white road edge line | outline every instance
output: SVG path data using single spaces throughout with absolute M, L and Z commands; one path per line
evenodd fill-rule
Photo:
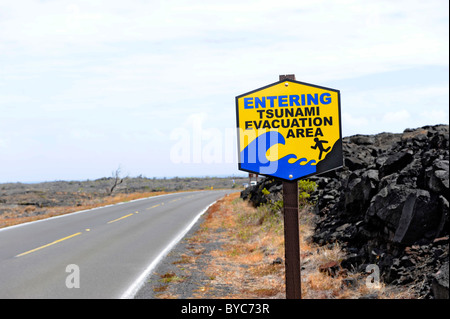
M 146 278 L 150 273 L 157 265 L 169 252 L 185 235 L 193 226 L 197 221 L 210 207 L 216 203 L 219 199 L 209 205 L 196 216 L 193 220 L 184 230 L 180 232 L 177 236 L 152 262 L 141 274 L 132 284 L 121 296 L 120 299 L 133 299 L 136 294 L 144 284 Z

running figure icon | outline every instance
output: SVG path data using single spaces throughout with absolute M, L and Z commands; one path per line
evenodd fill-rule
M 313 149 L 317 149 L 318 147 L 320 152 L 319 155 L 319 160 L 321 159 L 322 155 L 323 152 L 327 153 L 330 149 L 330 147 L 325 148 L 323 147 L 323 143 L 328 143 L 328 141 L 324 140 L 318 140 L 320 139 L 316 137 L 314 140 L 317 143 L 313 146 L 310 147 Z

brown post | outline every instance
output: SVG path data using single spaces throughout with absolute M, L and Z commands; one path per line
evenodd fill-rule
M 295 80 L 295 74 L 289 74 L 285 75 L 279 75 L 279 79 L 280 81 L 288 79 L 293 80 Z
M 283 181 L 283 194 L 284 216 L 285 255 L 286 299 L 301 299 L 301 284 L 300 261 L 299 227 L 298 210 L 298 185 L 297 181 L 291 182 Z
M 285 271 L 286 293 L 286 299 L 301 299 L 301 293 L 300 253 L 299 234 L 298 203 L 298 181 L 283 181 L 283 195 L 284 225 L 285 247 Z M 288 75 L 280 75 L 279 77 L 280 81 L 287 79 L 295 80 L 295 76 L 293 73 Z

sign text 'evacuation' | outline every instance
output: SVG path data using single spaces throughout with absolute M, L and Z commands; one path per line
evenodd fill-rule
M 334 125 L 332 116 L 324 117 L 320 117 L 320 107 L 311 105 L 326 105 L 332 102 L 331 94 L 327 93 L 317 94 L 286 95 L 244 98 L 244 109 L 261 109 L 257 111 L 259 115 L 259 121 L 245 121 L 245 130 L 255 129 L 290 128 L 285 138 L 311 137 L 324 136 L 320 126 Z M 275 108 L 275 101 L 278 101 L 278 108 Z

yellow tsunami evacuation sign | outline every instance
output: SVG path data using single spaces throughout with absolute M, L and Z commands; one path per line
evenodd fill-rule
M 338 168 L 343 165 L 340 109 L 340 92 L 337 90 L 292 80 L 282 80 L 236 97 L 236 109 L 238 134 L 239 168 L 241 170 L 292 181 L 307 176 L 321 173 Z

